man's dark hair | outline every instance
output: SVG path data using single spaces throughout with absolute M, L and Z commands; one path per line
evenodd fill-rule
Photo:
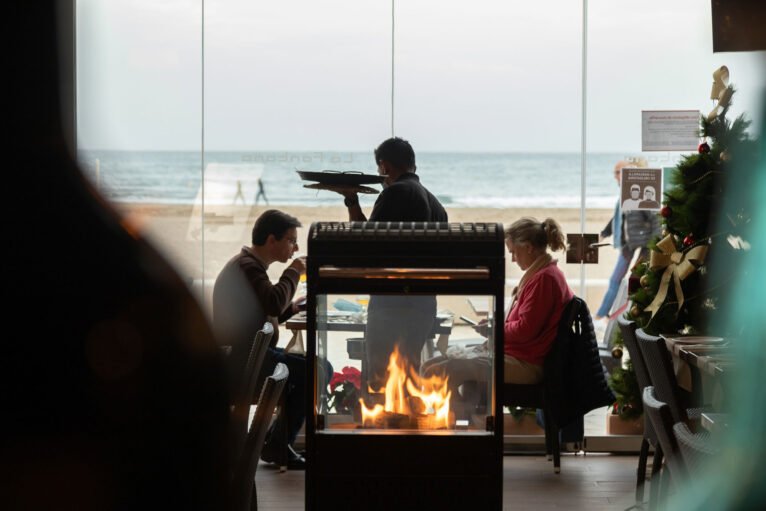
M 393 137 L 382 142 L 374 152 L 376 166 L 382 161 L 387 161 L 401 171 L 414 171 L 416 166 L 415 159 L 415 154 L 413 149 L 409 142 L 399 137 Z
M 281 240 L 289 229 L 301 227 L 300 221 L 296 218 L 278 210 L 267 210 L 259 216 L 254 225 L 252 232 L 252 244 L 258 246 L 264 245 L 269 235 L 274 235 L 275 239 Z

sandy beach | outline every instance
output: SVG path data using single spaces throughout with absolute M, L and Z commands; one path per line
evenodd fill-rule
M 207 205 L 204 210 L 205 232 L 201 230 L 203 213 L 200 205 L 124 204 L 116 205 L 126 216 L 129 222 L 143 232 L 163 251 L 185 279 L 196 282 L 197 286 L 205 279 L 206 306 L 216 276 L 225 263 L 246 244 L 250 244 L 250 234 L 254 220 L 268 207 L 216 205 Z M 523 216 L 551 217 L 559 221 L 565 233 L 580 233 L 580 211 L 573 208 L 516 208 L 508 209 L 486 208 L 447 208 L 451 222 L 500 222 L 506 225 Z M 585 265 L 586 290 L 579 289 L 580 265 L 565 263 L 565 254 L 557 253 L 560 268 L 565 272 L 575 293 L 586 298 L 592 311 L 598 306 L 616 258 L 616 251 L 610 247 L 602 247 L 600 251 L 598 264 Z M 306 253 L 307 228 L 315 221 L 347 221 L 347 211 L 342 205 L 332 207 L 281 206 L 271 206 L 298 217 L 305 227 L 299 230 L 299 252 Z M 598 233 L 611 218 L 612 210 L 591 209 L 586 212 L 585 233 Z M 520 277 L 522 272 L 507 257 L 506 274 L 509 286 Z M 285 266 L 275 262 L 269 270 L 275 280 Z M 468 314 L 472 312 L 461 304 L 450 304 L 458 314 Z M 370 213 L 372 201 L 368 199 L 362 203 L 365 212 Z

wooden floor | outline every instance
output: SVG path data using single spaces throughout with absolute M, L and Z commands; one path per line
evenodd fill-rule
M 597 511 L 604 510 L 622 510 L 632 505 L 634 496 L 637 459 L 635 455 L 613 455 L 599 454 L 562 455 L 561 474 L 553 474 L 552 464 L 541 455 L 504 456 L 503 509 L 534 510 L 560 509 Z M 304 473 L 299 471 L 280 473 L 270 465 L 261 464 L 258 469 L 256 479 L 258 491 L 258 507 L 260 511 L 279 510 L 304 510 Z

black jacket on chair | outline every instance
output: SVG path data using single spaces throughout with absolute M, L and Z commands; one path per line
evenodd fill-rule
M 601 363 L 593 325 L 590 313 L 584 301 L 578 297 L 574 297 L 564 312 L 554 346 L 545 364 L 547 388 L 552 405 L 551 410 L 557 424 L 566 425 L 579 418 L 594 409 L 614 403 L 615 396 L 607 384 L 603 367 Z

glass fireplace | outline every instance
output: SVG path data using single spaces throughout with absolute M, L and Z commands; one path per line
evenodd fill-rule
M 307 423 L 307 509 L 445 507 L 486 505 L 500 510 L 502 487 L 502 417 L 496 394 L 496 383 L 502 376 L 502 318 L 504 279 L 503 229 L 500 224 L 314 223 L 310 229 L 308 247 L 308 277 L 307 350 L 311 361 L 309 379 L 314 383 Z M 333 374 L 324 372 L 326 361 L 333 367 Z

